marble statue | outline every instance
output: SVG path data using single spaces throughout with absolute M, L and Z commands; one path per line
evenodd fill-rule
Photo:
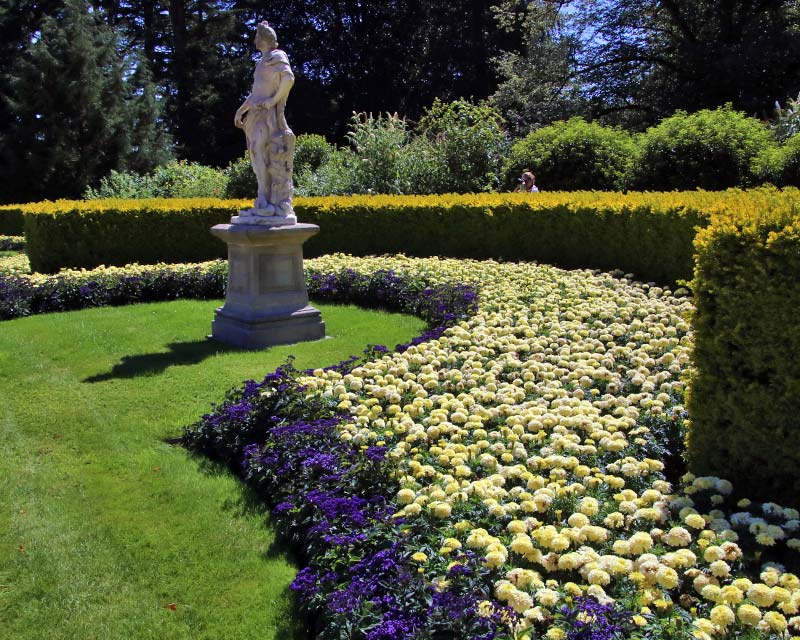
M 294 76 L 286 53 L 278 48 L 276 33 L 265 20 L 257 25 L 255 45 L 262 55 L 255 68 L 252 90 L 235 114 L 234 124 L 245 132 L 252 165 L 258 184 L 257 198 L 252 209 L 241 211 L 238 217 L 232 219 L 232 223 L 279 225 L 296 224 L 296 219 L 292 205 L 293 184 L 292 180 L 295 138 L 285 119 L 284 111 L 288 94 L 294 83 Z

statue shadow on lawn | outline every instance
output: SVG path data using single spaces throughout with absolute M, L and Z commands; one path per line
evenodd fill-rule
M 197 364 L 208 358 L 217 354 L 233 351 L 239 351 L 243 349 L 226 345 L 211 339 L 182 342 L 174 342 L 167 345 L 170 351 L 164 352 L 126 356 L 108 372 L 88 377 L 83 380 L 84 383 L 93 383 L 122 378 L 132 378 L 147 375 L 157 374 L 172 366 L 182 366 Z

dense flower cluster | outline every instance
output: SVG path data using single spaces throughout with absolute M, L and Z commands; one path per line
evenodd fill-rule
M 10 236 L 0 235 L 0 251 L 23 251 L 25 244 L 25 240 L 24 236 Z
M 365 274 L 386 267 L 398 272 L 425 273 L 430 281 L 462 281 L 476 286 L 481 302 L 479 312 L 434 339 L 360 365 L 348 373 L 320 370 L 300 380 L 308 392 L 330 398 L 350 417 L 339 426 L 341 440 L 358 447 L 385 446 L 396 469 L 395 517 L 409 533 L 405 540 L 418 545 L 411 556 L 432 586 L 446 579 L 465 549 L 476 553 L 482 567 L 493 575 L 493 597 L 484 605 L 486 612 L 509 606 L 514 612 L 516 633 L 532 627 L 558 637 L 558 609 L 575 597 L 592 597 L 602 604 L 616 603 L 635 614 L 637 623 L 652 631 L 686 621 L 684 635 L 705 638 L 752 632 L 777 637 L 800 632 L 800 580 L 793 572 L 800 549 L 799 512 L 770 503 L 758 505 L 736 496 L 728 480 L 666 472 L 663 451 L 678 444 L 685 413 L 682 402 L 691 349 L 690 302 L 666 290 L 606 274 L 583 271 L 567 272 L 545 266 L 407 259 L 357 260 L 336 256 L 313 261 L 316 269 L 335 271 L 346 265 Z
M 100 267 L 90 270 L 64 270 L 55 275 L 30 274 L 27 258 L 23 255 L 3 258 L 0 262 L 0 320 L 50 312 L 182 298 L 214 298 L 223 297 L 228 264 L 221 260 L 204 263 L 168 265 L 129 265 L 125 267 Z

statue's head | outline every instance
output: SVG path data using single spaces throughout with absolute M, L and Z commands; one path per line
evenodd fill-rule
M 259 41 L 266 45 L 271 49 L 277 48 L 277 37 L 276 32 L 272 28 L 267 21 L 262 21 L 257 26 L 256 41 L 256 45 L 259 49 Z

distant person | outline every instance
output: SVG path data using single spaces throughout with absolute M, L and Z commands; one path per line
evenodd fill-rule
M 535 175 L 532 171 L 525 169 L 518 180 L 520 184 L 515 191 L 531 193 L 538 192 L 539 190 L 535 183 Z

